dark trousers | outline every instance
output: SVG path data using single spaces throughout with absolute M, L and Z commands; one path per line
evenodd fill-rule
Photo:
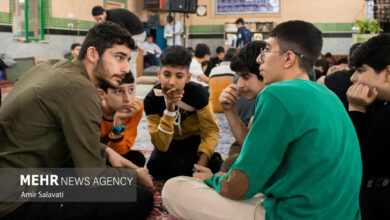
M 70 219 L 74 220 L 79 219 L 83 220 L 90 219 L 98 220 L 113 219 L 128 219 L 126 220 L 135 219 L 146 219 L 153 207 L 153 193 L 147 188 L 137 184 L 137 201 L 133 202 L 103 203 L 105 202 L 87 203 L 82 202 L 78 203 L 50 203 L 46 202 L 40 203 L 27 202 L 11 213 L 0 219 L 5 220 L 42 219 L 42 220 L 61 219 Z
M 144 56 L 144 68 L 146 68 L 150 66 L 158 66 L 158 61 L 155 55 L 149 54 L 148 54 Z
M 242 148 L 242 146 L 240 145 L 235 141 L 231 146 L 229 150 L 228 156 L 229 157 L 225 159 L 221 166 L 221 167 L 220 171 L 223 172 L 227 173 L 230 169 L 233 164 L 234 164 L 240 153 Z
M 192 136 L 184 140 L 172 140 L 172 141 L 167 152 L 162 152 L 154 149 L 152 153 L 149 161 L 147 165 L 149 172 L 154 178 L 159 179 L 167 179 L 178 176 L 183 175 L 188 176 L 192 176 L 192 171 L 194 164 L 198 162 L 198 157 L 197 153 L 198 147 L 200 143 L 200 136 Z
M 375 187 L 369 188 L 362 186 L 360 193 L 360 204 L 362 216 L 362 220 L 373 220 L 390 219 L 390 186 L 384 187 Z
M 133 163 L 139 167 L 144 167 L 145 163 L 146 162 L 145 157 L 140 151 L 132 150 L 127 153 L 120 156 L 122 156 Z

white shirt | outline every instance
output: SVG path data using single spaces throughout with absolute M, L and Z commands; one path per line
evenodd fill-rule
M 191 62 L 189 71 L 191 74 L 191 81 L 201 84 L 203 86 L 208 86 L 208 84 L 204 82 L 200 81 L 199 76 L 202 74 L 204 74 L 202 68 L 201 63 L 199 63 L 194 57 Z
M 143 54 L 144 56 L 149 52 L 147 51 L 154 52 L 155 52 L 155 55 L 157 58 L 160 57 L 161 53 L 161 51 L 160 47 L 156 44 L 152 42 L 153 43 L 150 43 L 146 41 L 141 45 L 141 49 L 143 50 Z
M 169 24 L 166 24 L 164 28 L 164 37 L 166 38 L 167 42 L 166 42 L 168 46 L 172 46 L 173 44 L 173 35 L 175 38 L 175 45 L 179 45 L 182 46 L 181 35 L 177 33 L 182 32 L 183 34 L 183 27 L 179 21 L 176 21 L 174 25 L 175 25 L 175 30 L 173 30 L 173 26 Z
M 234 76 L 235 74 L 236 73 L 232 71 L 230 67 L 230 61 L 222 61 L 219 66 L 213 68 L 210 73 L 209 77 L 211 78 L 211 77 L 219 75 L 223 75 L 230 74 Z

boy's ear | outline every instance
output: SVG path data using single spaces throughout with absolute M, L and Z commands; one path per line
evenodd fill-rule
M 99 59 L 99 54 L 95 47 L 91 46 L 87 48 L 86 59 L 90 62 L 94 64 L 96 64 Z
M 386 73 L 385 77 L 385 81 L 389 83 L 390 83 L 390 65 L 387 65 L 385 68 L 385 75 Z
M 158 77 L 158 78 L 161 83 L 161 78 L 160 80 L 161 74 L 161 67 L 157 69 Z
M 99 96 L 101 100 L 102 101 L 103 101 L 105 97 L 105 93 L 104 90 L 100 89 L 98 89 Z
M 191 73 L 189 71 L 187 75 L 188 77 L 186 83 L 189 83 L 191 79 Z
M 289 68 L 294 65 L 294 63 L 297 58 L 293 52 L 289 51 L 286 53 L 285 53 L 283 57 L 284 65 L 287 68 Z

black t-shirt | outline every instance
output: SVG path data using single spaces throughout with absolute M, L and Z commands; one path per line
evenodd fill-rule
M 383 102 L 375 102 L 367 108 L 366 113 L 350 111 L 349 114 L 354 124 L 359 140 L 362 155 L 363 165 L 363 183 L 365 183 L 368 179 L 382 177 L 390 177 L 390 172 L 388 159 L 390 155 L 388 132 L 390 128 L 390 104 L 383 104 Z M 382 105 L 380 109 L 380 104 Z
M 217 57 L 213 57 L 215 58 L 211 58 L 210 61 L 213 63 L 214 67 L 218 65 L 216 64 L 219 64 L 223 61 L 221 60 Z
M 107 16 L 106 21 L 111 21 L 118 24 L 122 27 L 128 30 L 132 35 L 136 35 L 140 34 L 144 32 L 144 29 L 142 23 L 138 17 L 134 14 L 126 9 L 119 8 L 117 9 L 106 10 Z
M 206 89 L 201 85 L 194 82 L 190 82 L 185 85 L 184 90 L 185 92 L 181 101 L 191 106 L 197 110 L 201 110 L 202 109 L 209 104 L 209 95 Z M 155 85 L 151 91 L 147 94 L 144 100 L 144 108 L 146 116 L 153 114 L 159 114 L 161 118 L 166 107 L 164 96 L 156 96 L 154 90 L 155 89 L 161 89 L 161 83 Z M 194 111 L 181 116 L 181 120 L 184 121 L 186 116 L 197 113 Z
M 342 102 L 347 111 L 348 111 L 348 104 L 349 106 L 348 100 L 346 94 L 348 89 L 352 84 L 351 80 L 350 79 L 354 72 L 354 70 L 344 70 L 333 73 L 325 78 L 325 85 L 337 95 Z

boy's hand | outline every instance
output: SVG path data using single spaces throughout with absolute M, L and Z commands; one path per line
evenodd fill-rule
M 195 178 L 197 178 L 203 181 L 213 176 L 213 175 L 210 169 L 209 168 L 194 164 L 196 165 L 194 165 L 195 169 L 195 173 L 194 171 L 193 176 Z
M 154 185 L 152 180 L 149 174 L 149 173 L 148 169 L 144 168 L 138 168 L 137 170 L 136 168 L 137 174 L 137 179 L 138 183 L 144 185 L 152 190 L 154 190 Z
M 216 174 L 216 175 L 220 176 L 224 176 L 228 173 L 223 172 L 219 172 L 217 173 Z
M 167 109 L 170 113 L 171 112 L 175 111 L 176 104 L 182 99 L 184 92 L 184 90 L 180 91 L 178 89 L 174 88 L 172 88 L 165 92 L 163 89 L 163 93 L 165 94 L 167 103 Z
M 116 112 L 114 116 L 114 120 L 113 124 L 115 127 L 119 127 L 122 123 L 122 120 L 128 118 L 130 118 L 134 116 L 140 111 L 141 107 L 138 103 L 134 102 L 131 104 L 130 104 L 128 108 L 121 109 L 117 111 Z
M 220 95 L 219 100 L 224 110 L 225 111 L 229 111 L 233 109 L 234 109 L 235 105 L 241 94 L 241 93 L 238 89 L 237 85 L 235 84 L 231 84 L 223 90 Z
M 349 111 L 356 111 L 365 112 L 367 106 L 371 104 L 377 97 L 378 93 L 375 87 L 370 88 L 369 86 L 357 83 L 355 83 L 349 88 L 347 92 L 347 96 L 349 104 Z
M 136 169 L 137 175 L 137 179 L 138 183 L 144 185 L 153 190 L 154 186 L 151 178 L 149 175 L 148 169 L 144 168 L 140 168 L 134 164 L 130 161 L 126 159 L 109 147 L 106 147 L 106 158 L 110 163 L 112 167 L 129 168 L 131 168 Z

